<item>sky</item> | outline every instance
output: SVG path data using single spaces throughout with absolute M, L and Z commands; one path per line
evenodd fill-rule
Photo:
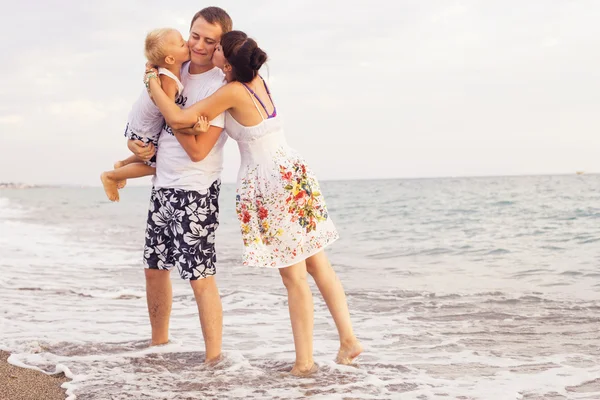
M 100 185 L 99 174 L 128 155 L 123 131 L 129 110 L 143 88 L 141 80 L 144 67 L 143 42 L 147 32 L 158 27 L 175 27 L 187 38 L 191 17 L 204 6 L 215 5 L 226 9 L 234 20 L 234 28 L 248 32 L 270 56 L 263 74 L 269 80 L 278 111 L 284 116 L 287 141 L 303 155 L 321 180 L 504 175 L 600 172 L 600 6 L 596 0 L 468 0 L 370 0 L 216 1 L 209 3 L 194 1 L 117 0 L 87 1 L 79 0 L 3 1 L 0 19 L 1 84 L 0 89 L 0 182 L 43 184 Z M 223 181 L 234 182 L 240 162 L 235 142 L 230 139 L 226 147 Z

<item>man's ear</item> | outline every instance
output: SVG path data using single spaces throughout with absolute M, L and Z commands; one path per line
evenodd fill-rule
M 175 58 L 171 55 L 167 55 L 164 60 L 166 64 L 171 65 L 173 65 L 175 62 Z

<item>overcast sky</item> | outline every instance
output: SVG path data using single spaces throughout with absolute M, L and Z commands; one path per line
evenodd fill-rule
M 350 1 L 330 0 L 215 1 L 211 3 L 183 0 L 175 2 L 141 0 L 65 1 L 2 1 L 0 51 L 2 55 L 0 95 L 0 180 L 47 184 L 59 183 L 97 185 L 100 172 L 111 167 L 113 161 L 128 156 L 122 131 L 130 108 L 142 89 L 143 39 L 150 29 L 168 26 L 178 28 L 186 39 L 191 17 L 204 6 L 217 5 L 228 10 L 236 28 L 248 32 L 270 56 L 267 72 L 278 109 L 285 119 L 288 141 L 306 157 L 321 179 L 339 179 L 564 173 L 600 171 L 600 0 L 489 0 L 473 1 L 429 0 Z M 226 149 L 224 181 L 234 181 L 239 161 L 236 143 L 230 140 Z

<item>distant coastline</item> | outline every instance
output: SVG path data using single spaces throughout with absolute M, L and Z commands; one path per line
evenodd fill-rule
M 7 182 L 0 182 L 0 189 L 23 189 L 40 188 L 45 186 L 27 184 L 23 183 Z
M 520 174 L 476 175 L 457 175 L 425 176 L 382 177 L 377 177 L 367 178 L 363 177 L 355 178 L 341 178 L 319 179 L 323 182 L 341 182 L 364 181 L 404 181 L 427 180 L 454 179 L 486 179 L 538 177 L 543 176 L 550 177 L 587 176 L 595 176 L 600 175 L 600 172 L 587 172 L 579 170 L 569 173 L 541 173 L 537 174 L 533 173 Z M 19 182 L 0 182 L 0 189 L 15 189 L 50 188 L 96 188 L 103 186 L 100 184 L 86 184 L 78 183 L 30 184 Z M 142 181 L 138 183 L 136 180 L 132 180 L 128 187 L 137 187 L 142 188 L 151 186 L 151 183 Z M 226 179 L 221 181 L 224 184 L 236 184 L 235 179 Z

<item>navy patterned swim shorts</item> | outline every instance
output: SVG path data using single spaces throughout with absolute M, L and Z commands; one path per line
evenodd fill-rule
M 141 141 L 145 144 L 152 143 L 155 147 L 155 151 L 158 147 L 158 140 L 160 132 L 152 137 L 149 137 L 145 135 L 141 135 L 137 134 L 134 130 L 130 128 L 129 123 L 126 126 L 124 135 L 130 140 L 137 140 Z M 154 155 L 149 161 L 145 161 L 144 163 L 156 169 L 156 151 Z
M 144 264 L 148 269 L 156 269 L 169 270 L 175 266 L 183 279 L 188 280 L 202 279 L 216 274 L 215 232 L 218 226 L 218 198 L 220 190 L 220 181 L 216 180 L 210 188 L 202 191 L 191 191 L 179 189 L 153 189 L 150 201 L 145 239 Z

